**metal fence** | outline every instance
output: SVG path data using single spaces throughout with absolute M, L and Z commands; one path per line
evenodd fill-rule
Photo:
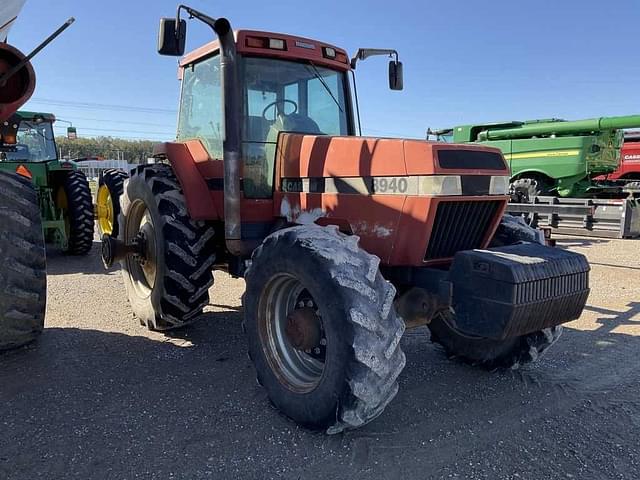
M 127 163 L 125 160 L 90 160 L 86 161 L 81 161 L 77 163 L 78 168 L 90 179 L 98 179 L 100 172 L 106 169 L 120 169 L 128 173 L 129 173 L 131 169 L 136 167 L 136 165 Z

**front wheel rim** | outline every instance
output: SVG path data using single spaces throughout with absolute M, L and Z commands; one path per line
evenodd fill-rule
M 271 278 L 264 289 L 258 305 L 258 317 L 260 338 L 263 351 L 271 369 L 278 379 L 280 383 L 293 392 L 302 394 L 311 392 L 318 386 L 322 379 L 325 367 L 327 346 L 326 336 L 323 329 L 321 315 L 316 302 L 301 282 L 292 275 L 282 273 Z M 294 347 L 285 331 L 289 315 L 298 308 L 309 308 L 311 305 L 314 309 L 319 320 L 322 333 L 321 344 L 309 351 L 303 351 Z

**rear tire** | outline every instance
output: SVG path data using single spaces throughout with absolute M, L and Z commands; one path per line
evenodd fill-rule
M 119 231 L 118 219 L 120 212 L 120 197 L 123 192 L 124 181 L 128 178 L 127 173 L 121 170 L 115 169 L 107 169 L 102 172 L 99 180 L 97 197 L 98 217 L 96 223 L 101 238 L 105 233 L 117 238 Z
M 18 175 L 0 171 L 0 253 L 3 263 L 0 273 L 0 350 L 16 348 L 33 341 L 43 331 L 46 303 L 46 269 L 44 240 L 37 194 L 30 181 Z
M 458 358 L 466 363 L 483 367 L 490 370 L 501 368 L 517 369 L 521 366 L 535 361 L 552 345 L 557 341 L 562 332 L 562 326 L 558 326 L 541 330 L 530 334 L 503 340 L 497 340 L 466 335 L 455 328 L 455 316 L 449 312 L 440 314 L 429 323 L 432 341 L 441 345 L 449 358 Z
M 405 357 L 399 345 L 405 323 L 396 315 L 393 304 L 396 289 L 382 277 L 378 269 L 379 259 L 358 248 L 358 237 L 342 235 L 335 227 L 298 226 L 279 231 L 269 236 L 254 252 L 251 265 L 245 276 L 247 286 L 243 302 L 250 355 L 255 365 L 258 381 L 265 388 L 272 403 L 286 415 L 302 425 L 334 433 L 361 426 L 377 417 L 398 392 L 397 378 L 405 364 Z M 318 347 L 317 356 L 293 347 L 290 337 L 282 334 L 283 324 L 300 306 L 299 295 L 309 295 L 321 321 L 324 349 Z M 278 286 L 291 285 L 288 291 Z
M 138 168 L 124 184 L 124 192 L 121 198 L 120 240 L 131 242 L 141 229 L 149 234 L 147 260 L 144 266 L 130 254 L 121 263 L 124 280 L 134 315 L 151 330 L 164 330 L 182 326 L 195 319 L 209 302 L 208 290 L 213 283 L 212 267 L 215 261 L 215 245 L 214 230 L 204 222 L 192 220 L 189 216 L 182 190 L 170 166 L 158 164 Z
M 65 218 L 68 224 L 68 245 L 65 252 L 74 255 L 85 255 L 90 252 L 93 244 L 94 228 L 94 218 L 92 197 L 88 182 L 84 173 L 80 171 L 72 171 L 67 175 L 61 188 L 63 189 L 66 197 L 66 208 L 63 209 Z

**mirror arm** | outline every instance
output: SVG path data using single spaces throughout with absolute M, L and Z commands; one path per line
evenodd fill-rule
M 209 26 L 215 30 L 215 24 L 217 19 L 213 18 L 186 5 L 181 4 L 177 7 L 176 18 L 176 29 L 179 24 L 180 20 L 180 11 L 185 10 L 188 14 L 190 18 L 195 18 L 201 21 Z
M 395 56 L 395 63 L 398 64 L 399 60 L 398 52 L 393 49 L 380 49 L 360 48 L 350 62 L 351 68 L 355 69 L 358 60 L 364 60 L 372 56 L 387 56 L 391 57 Z

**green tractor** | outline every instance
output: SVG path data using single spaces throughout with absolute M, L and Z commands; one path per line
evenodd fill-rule
M 43 229 L 46 242 L 57 246 L 66 253 L 74 255 L 85 255 L 91 250 L 93 241 L 94 223 L 93 202 L 88 182 L 83 172 L 79 171 L 75 163 L 59 159 L 53 131 L 55 116 L 49 113 L 18 111 L 0 127 L 0 171 L 15 172 L 31 179 L 36 189 Z

